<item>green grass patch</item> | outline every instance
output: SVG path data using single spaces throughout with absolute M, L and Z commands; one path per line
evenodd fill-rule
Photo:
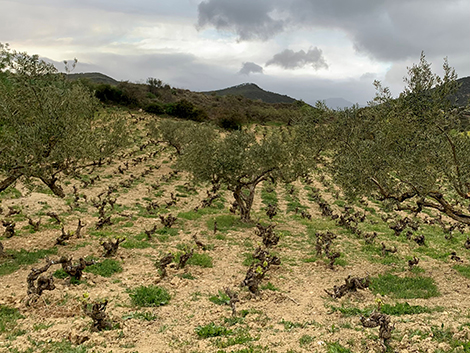
M 301 336 L 301 338 L 299 340 L 299 345 L 302 347 L 307 346 L 313 343 L 315 339 L 315 337 L 308 335 L 304 334 L 306 335 Z
M 143 307 L 156 307 L 168 304 L 171 297 L 169 293 L 164 288 L 152 285 L 147 287 L 143 286 L 138 287 L 130 291 L 129 295 L 131 299 L 132 304 L 136 306 Z
M 440 294 L 437 287 L 432 278 L 428 277 L 415 276 L 411 277 L 401 277 L 390 274 L 385 274 L 371 279 L 370 289 L 376 294 L 378 293 L 382 295 L 390 295 L 396 298 L 407 299 L 421 298 L 425 299 L 441 295 Z
M 90 266 L 87 266 L 84 271 L 85 272 L 92 273 L 96 275 L 99 275 L 103 277 L 110 277 L 114 274 L 116 273 L 120 273 L 124 270 L 123 269 L 121 265 L 117 260 L 111 259 L 106 259 L 102 261 Z
M 202 253 L 203 254 L 198 253 L 194 253 L 192 257 L 188 260 L 187 264 L 189 265 L 198 266 L 205 268 L 212 268 L 213 266 L 213 260 L 208 254 Z
M 165 228 L 158 229 L 156 232 L 156 234 L 163 235 L 175 236 L 178 235 L 179 230 L 175 228 L 171 228 L 163 227 Z
M 262 201 L 265 206 L 268 206 L 269 204 L 273 205 L 273 206 L 278 204 L 278 200 L 276 191 L 275 190 L 275 185 L 271 183 L 265 182 L 262 189 L 261 194 Z
M 279 288 L 275 287 L 271 282 L 267 282 L 269 283 L 260 286 L 261 291 L 262 290 L 279 291 Z
M 436 312 L 441 312 L 445 309 L 441 307 L 436 307 L 432 308 L 416 305 L 417 306 L 411 305 L 407 302 L 403 303 L 396 303 L 395 305 L 385 304 L 381 306 L 381 312 L 385 314 L 395 316 L 408 315 L 421 314 L 425 313 L 428 314 Z M 329 306 L 330 312 L 339 312 L 345 317 L 358 316 L 360 315 L 365 316 L 369 316 L 376 308 L 375 306 L 371 306 L 363 309 L 361 309 L 354 307 L 348 307 L 343 305 L 342 307 Z
M 195 331 L 197 335 L 201 338 L 205 338 L 223 336 L 230 335 L 233 331 L 226 328 L 227 327 L 217 325 L 213 322 L 210 322 L 212 323 L 203 326 L 199 326 L 195 328 Z
M 121 244 L 120 243 L 120 247 L 127 249 L 143 249 L 153 247 L 151 243 L 146 240 L 146 235 L 143 233 L 133 237 L 127 237 L 126 241 Z
M 35 251 L 30 252 L 23 249 L 18 251 L 6 250 L 6 253 L 11 256 L 0 260 L 0 276 L 7 275 L 12 273 L 16 271 L 23 265 L 30 265 L 34 264 L 39 260 L 44 258 L 50 255 L 57 255 L 57 249 L 58 248 L 54 247 L 49 249 L 43 249 Z
M 60 279 L 65 279 L 69 277 L 69 275 L 64 269 L 60 268 L 61 269 L 57 269 L 53 274 L 54 277 Z
M 158 317 L 152 313 L 150 312 L 144 311 L 146 312 L 139 312 L 135 311 L 137 312 L 132 312 L 128 314 L 123 315 L 122 318 L 124 320 L 132 319 L 136 319 L 146 321 L 155 321 Z
M 285 331 L 290 331 L 295 328 L 304 328 L 308 326 L 318 324 L 314 321 L 301 323 L 296 323 L 282 319 L 280 319 L 282 320 L 278 323 L 283 325 Z
M 461 275 L 467 278 L 470 278 L 470 266 L 458 265 L 454 265 L 453 268 L 455 270 Z
M 88 348 L 84 345 L 80 345 L 76 346 L 69 341 L 65 340 L 58 342 L 49 340 L 47 341 L 33 341 L 35 347 L 34 352 L 45 353 L 84 353 L 88 352 Z M 21 353 L 29 353 L 34 351 L 29 349 Z M 19 353 L 21 352 L 15 350 L 11 352 Z
M 179 218 L 189 220 L 196 220 L 201 218 L 202 217 L 202 213 L 198 211 L 198 212 L 193 211 L 191 210 L 192 211 L 182 212 L 178 213 L 177 218 Z
M 186 273 L 178 274 L 177 276 L 184 279 L 193 280 L 198 279 L 189 272 Z
M 17 325 L 17 320 L 22 318 L 23 320 L 24 316 L 20 314 L 19 310 L 15 308 L 11 308 L 6 306 L 0 305 L 0 333 L 12 332 L 13 328 Z
M 11 186 L 10 186 L 4 190 L 5 191 L 0 192 L 0 198 L 3 199 L 17 199 L 21 197 L 22 197 L 22 195 L 20 191 L 15 188 Z
M 253 338 L 249 333 L 244 330 L 240 330 L 235 336 L 231 337 L 227 337 L 227 338 L 223 340 L 219 338 L 215 341 L 215 345 L 219 348 L 224 348 L 229 347 L 235 345 L 243 345 L 249 342 L 251 342 L 260 339 L 258 338 Z
M 214 228 L 214 222 L 217 222 L 217 227 L 218 231 L 223 232 L 230 230 L 235 230 L 239 228 L 250 228 L 254 226 L 254 224 L 242 222 L 239 217 L 232 215 L 221 215 L 214 218 L 209 219 L 206 223 L 207 227 L 212 232 Z
M 332 342 L 334 343 L 327 343 L 327 353 L 353 353 L 350 349 L 346 348 L 337 342 Z

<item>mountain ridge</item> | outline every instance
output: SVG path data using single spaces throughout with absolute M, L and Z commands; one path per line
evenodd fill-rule
M 209 95 L 224 96 L 228 95 L 232 95 L 236 96 L 240 95 L 246 98 L 256 100 L 260 100 L 266 103 L 293 103 L 299 100 L 288 96 L 264 90 L 257 85 L 253 83 L 243 83 L 238 85 L 218 90 L 206 91 L 200 92 Z

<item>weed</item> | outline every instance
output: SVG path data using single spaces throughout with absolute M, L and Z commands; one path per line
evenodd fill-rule
M 33 330 L 36 331 L 45 330 L 53 326 L 53 324 L 49 324 L 49 325 L 41 323 L 35 323 L 33 326 Z
M 204 326 L 199 326 L 195 328 L 195 331 L 197 335 L 201 338 L 205 338 L 223 336 L 230 335 L 233 331 L 226 328 L 227 327 L 217 325 L 212 322 L 211 323 Z
M 216 295 L 209 297 L 209 301 L 210 301 L 215 304 L 220 305 L 229 305 L 230 301 L 230 297 L 225 293 L 220 290 L 218 291 L 218 295 Z
M 309 345 L 314 341 L 315 337 L 308 335 L 303 335 L 299 340 L 300 347 Z
M 261 291 L 262 290 L 279 291 L 279 288 L 275 287 L 271 282 L 266 283 L 268 284 L 262 285 L 260 287 Z
M 330 353 L 354 353 L 349 349 L 344 347 L 340 344 L 337 342 L 333 342 L 335 343 L 327 343 L 327 352 Z
M 198 279 L 189 272 L 185 273 L 179 274 L 177 276 L 184 279 L 185 279 L 193 280 Z
M 312 322 L 296 323 L 282 319 L 281 320 L 279 323 L 283 325 L 285 330 L 286 331 L 290 331 L 295 328 L 304 328 L 310 325 L 312 325 L 316 324 L 313 320 Z
M 64 269 L 60 268 L 61 269 L 57 269 L 53 274 L 54 277 L 60 279 L 64 279 L 68 277 L 69 277 L 69 275 Z
M 137 312 L 132 312 L 128 314 L 122 316 L 122 319 L 125 320 L 132 319 L 136 319 L 148 321 L 153 321 L 157 319 L 158 317 L 152 313 L 150 312 L 144 311 L 146 312 L 139 312 L 135 311 Z
M 147 287 L 143 286 L 138 287 L 130 291 L 129 295 L 131 298 L 132 304 L 136 306 L 151 307 L 156 307 L 168 304 L 171 297 L 169 293 L 163 288 L 156 286 L 151 285 Z
M 225 348 L 233 345 L 244 344 L 258 339 L 260 338 L 253 338 L 249 333 L 244 330 L 242 330 L 232 337 L 228 337 L 224 340 L 223 340 L 219 338 L 215 341 L 215 345 L 219 348 Z

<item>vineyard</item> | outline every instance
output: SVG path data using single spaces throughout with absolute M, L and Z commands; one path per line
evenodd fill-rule
M 150 138 L 147 127 L 149 122 L 161 123 L 154 115 L 114 111 L 126 117 L 132 142 L 128 149 L 86 168 L 79 175 L 62 178 L 65 198 L 56 197 L 40 180 L 21 179 L 0 194 L 3 225 L 0 253 L 0 350 L 7 352 L 380 352 L 470 352 L 468 340 L 469 327 L 470 243 L 464 226 L 430 211 L 423 211 L 417 218 L 409 211 L 392 211 L 389 205 L 364 198 L 348 203 L 342 192 L 322 169 L 289 183 L 263 181 L 255 189 L 250 222 L 243 222 L 232 192 L 223 185 L 196 182 L 190 174 L 178 169 L 178 152 L 167 143 Z M 274 128 L 252 125 L 250 129 L 257 135 Z
M 95 86 L 79 81 L 71 81 L 51 64 L 0 45 L 0 351 L 14 353 L 45 352 L 242 352 L 470 352 L 469 334 L 470 326 L 470 237 L 470 140 L 467 108 L 453 106 L 450 98 L 458 87 L 455 72 L 444 59 L 444 78 L 434 75 L 422 53 L 420 63 L 409 68 L 406 90 L 396 98 L 376 80 L 377 95 L 368 107 L 332 111 L 320 102 L 314 108 L 302 102 L 270 106 L 242 98 L 195 95 L 151 79 L 146 85 Z M 196 98 L 205 104 L 182 99 L 178 95 Z

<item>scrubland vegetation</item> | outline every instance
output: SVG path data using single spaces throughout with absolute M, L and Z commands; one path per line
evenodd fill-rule
M 0 57 L 0 194 L 2 227 L 0 247 L 0 350 L 7 352 L 235 352 L 469 352 L 470 300 L 470 240 L 467 235 L 470 222 L 470 136 L 467 130 L 468 109 L 455 107 L 448 97 L 457 89 L 455 72 L 444 62 L 444 78 L 434 75 L 424 57 L 408 71 L 407 89 L 395 99 L 377 82 L 377 95 L 368 107 L 331 111 L 320 103 L 314 108 L 301 102 L 273 106 L 236 97 L 203 96 L 175 89 L 153 78 L 146 85 L 94 86 L 89 82 L 71 81 L 37 58 L 2 46 Z

